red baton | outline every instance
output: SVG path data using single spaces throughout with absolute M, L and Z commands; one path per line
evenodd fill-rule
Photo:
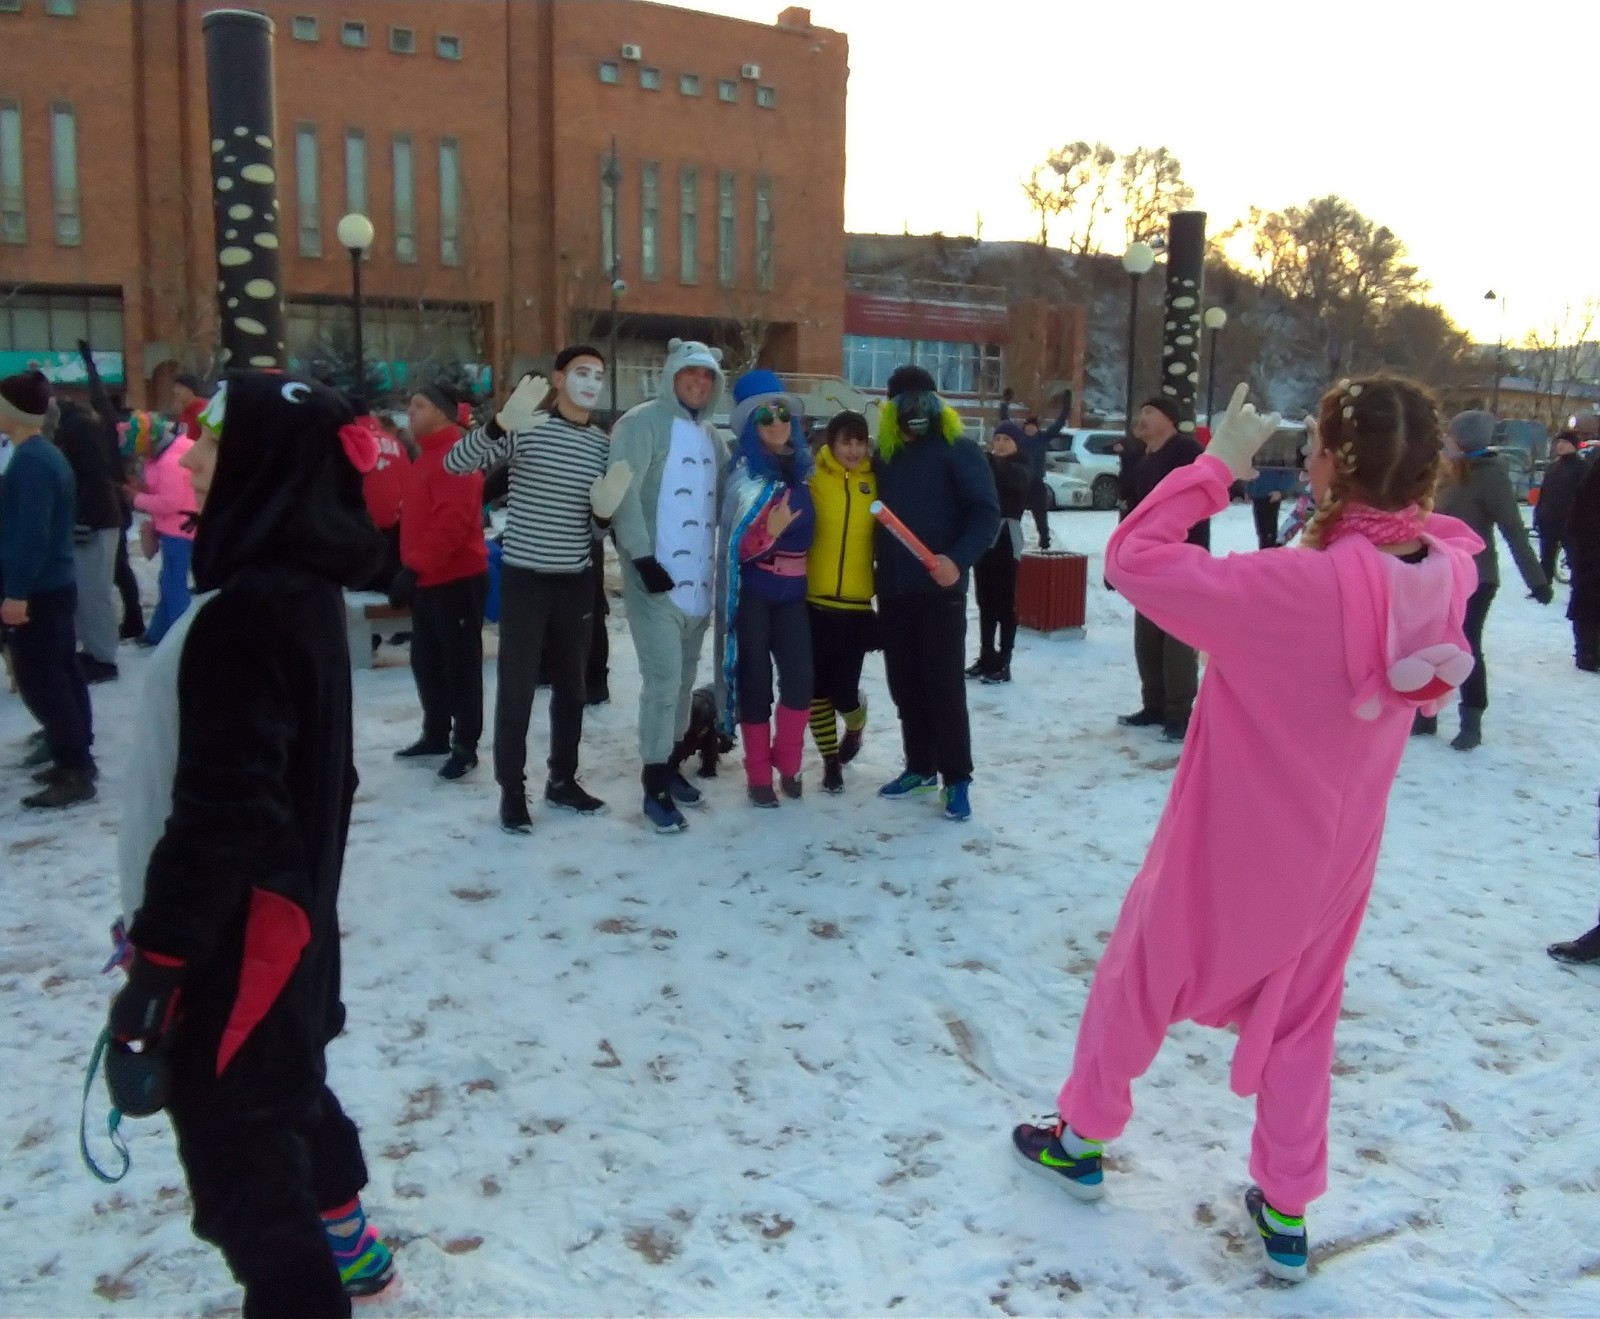
M 938 559 L 902 521 L 880 501 L 874 500 L 870 507 L 871 515 L 913 554 L 930 574 L 936 570 Z

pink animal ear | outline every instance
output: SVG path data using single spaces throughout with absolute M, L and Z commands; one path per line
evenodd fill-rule
M 346 455 L 357 471 L 364 475 L 374 470 L 379 459 L 379 447 L 375 436 L 366 426 L 354 422 L 341 426 L 339 436 Z
M 1471 654 L 1451 642 L 1428 647 L 1395 661 L 1388 673 L 1390 685 L 1401 695 L 1412 701 L 1425 702 L 1437 701 L 1464 682 L 1473 670 L 1475 662 Z

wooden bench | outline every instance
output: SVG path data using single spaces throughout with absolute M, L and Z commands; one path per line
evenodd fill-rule
M 410 631 L 411 611 L 392 607 L 383 593 L 345 591 L 347 635 L 352 667 L 359 669 L 372 668 L 374 638 Z

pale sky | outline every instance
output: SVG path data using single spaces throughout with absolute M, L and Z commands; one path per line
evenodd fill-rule
M 1075 140 L 1104 141 L 1119 151 L 1165 145 L 1178 156 L 1213 231 L 1245 215 L 1251 203 L 1273 210 L 1334 191 L 1403 239 L 1438 301 L 1475 338 L 1495 341 L 1501 309 L 1482 298 L 1489 288 L 1504 296 L 1508 343 L 1600 293 L 1600 9 L 1595 0 L 1459 0 L 1349 0 L 1309 6 L 1296 0 L 1075 0 L 811 0 L 814 23 L 847 32 L 851 41 L 846 222 L 853 231 L 973 233 L 980 210 L 987 239 L 1031 238 L 1038 234 L 1018 182 L 1053 148 Z M 772 23 L 785 0 L 687 0 L 698 8 Z M 1120 228 L 1104 246 L 1120 251 Z

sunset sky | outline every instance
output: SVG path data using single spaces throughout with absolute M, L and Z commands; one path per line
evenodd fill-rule
M 1017 0 L 811 0 L 813 22 L 849 33 L 851 48 L 846 221 L 853 231 L 973 233 L 980 210 L 985 239 L 1028 238 L 1038 234 L 1018 182 L 1053 148 L 1077 139 L 1102 140 L 1119 151 L 1165 145 L 1178 155 L 1214 230 L 1244 215 L 1252 203 L 1273 210 L 1334 191 L 1401 236 L 1441 304 L 1477 339 L 1495 341 L 1501 309 L 1482 298 L 1489 288 L 1504 296 L 1508 342 L 1600 294 L 1600 153 L 1593 59 L 1600 46 L 1600 5 L 1590 0 L 1529 0 L 1493 7 L 1479 0 L 1348 0 L 1328 7 L 1252 0 L 1045 3 Z M 695 7 L 771 23 L 785 0 L 691 0 Z M 1120 229 L 1105 247 L 1121 248 Z

